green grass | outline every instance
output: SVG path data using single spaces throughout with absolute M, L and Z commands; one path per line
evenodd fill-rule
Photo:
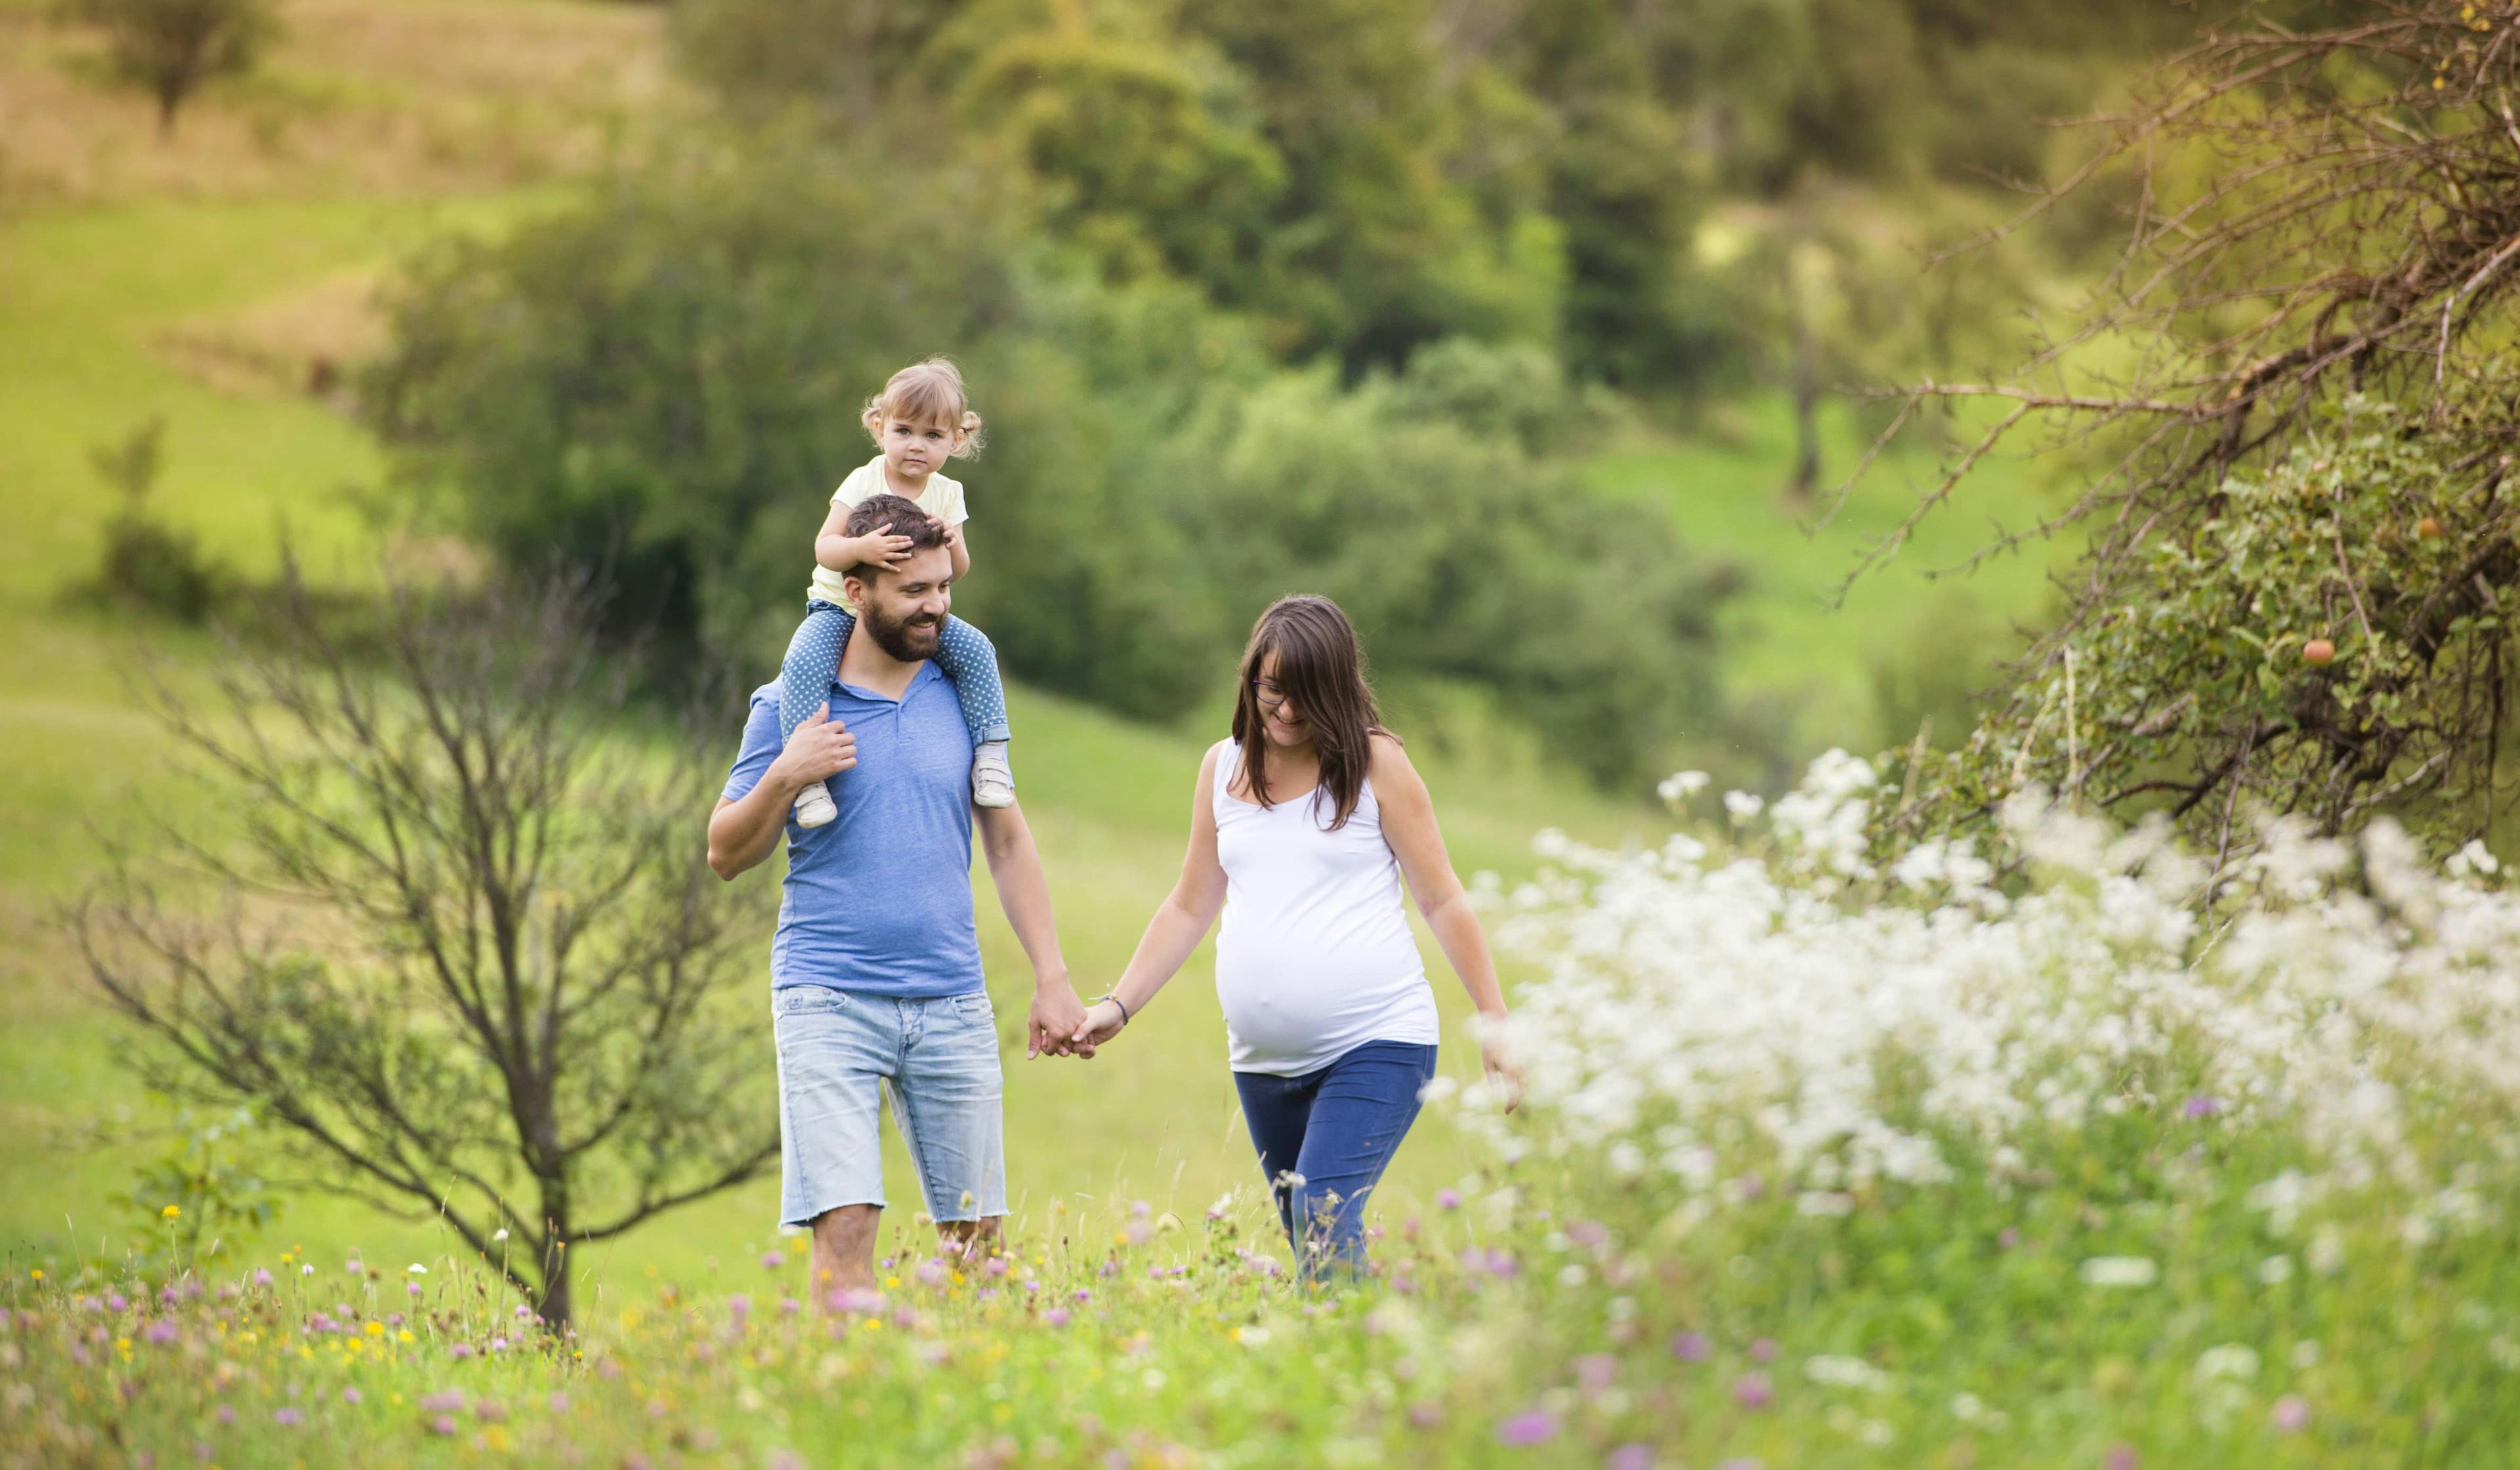
M 136 1092 L 113 1055 L 121 1032 L 84 994 L 76 958 L 46 918 L 98 870 L 105 837 L 135 829 L 140 813 L 198 812 L 188 785 L 167 776 L 171 746 L 122 685 L 143 641 L 172 659 L 179 682 L 212 651 L 205 638 L 65 606 L 62 596 L 92 567 L 110 496 L 87 464 L 87 449 L 158 413 L 168 419 L 161 511 L 237 572 L 266 574 L 283 526 L 318 573 L 356 583 L 373 575 L 372 536 L 345 488 L 382 483 L 380 448 L 355 423 L 299 396 L 214 391 L 178 372 L 160 349 L 169 326 L 240 310 L 340 272 L 373 270 L 434 231 L 497 220 L 518 200 L 446 204 L 367 200 L 155 205 L 32 218 L 0 233 L 0 308 L 15 325 L 0 340 L 0 467 L 21 509 L 22 534 L 0 548 L 0 637 L 16 651 L 0 672 L 0 1240 L 48 1259 L 117 1249 L 123 1223 L 106 1203 L 154 1145 L 89 1146 L 84 1136 L 98 1122 L 121 1131 L 162 1124 L 163 1109 Z M 1254 1171 L 1223 1061 L 1222 1030 L 1202 953 L 1123 1045 L 1095 1064 L 1011 1061 L 1008 1110 L 1018 1211 L 1036 1218 L 1052 1199 L 1202 1204 Z M 1147 730 L 1042 693 L 1014 691 L 1025 805 L 1049 862 L 1068 960 L 1088 994 L 1108 986 L 1177 869 L 1193 775 L 1209 733 Z M 1461 869 L 1528 870 L 1528 834 L 1552 824 L 1611 844 L 1661 829 L 1648 810 L 1604 798 L 1541 766 L 1527 742 L 1484 730 L 1476 699 L 1414 699 L 1426 766 Z M 598 1254 L 595 1272 L 697 1268 L 767 1238 L 776 1189 L 768 1180 L 691 1209 Z M 281 1232 L 312 1248 L 408 1255 L 443 1247 L 434 1227 L 398 1225 L 310 1192 L 292 1201 Z M 988 966 L 1009 1036 L 1019 1035 L 1027 972 L 982 880 L 979 900 Z M 1464 1168 L 1458 1144 L 1435 1127 L 1413 1140 L 1392 1189 L 1394 1202 L 1420 1197 Z M 898 1215 L 916 1208 L 916 1185 L 894 1141 L 891 1178 Z M 1448 977 L 1438 987 L 1449 1018 L 1467 1008 Z M 1449 1065 L 1475 1065 L 1458 1045 Z
M 1781 705 L 1793 749 L 1807 753 L 1836 743 L 1864 752 L 1907 738 L 1914 728 L 1885 728 L 1882 684 L 1911 679 L 1921 664 L 1970 690 L 1992 682 L 1995 661 L 2013 650 L 2012 625 L 2035 618 L 2048 606 L 2049 574 L 2073 549 L 2070 541 L 1996 556 L 1962 575 L 1960 565 L 2006 532 L 2026 530 L 2049 496 L 2041 468 L 2017 459 L 1989 456 L 1953 499 L 1926 517 L 1893 558 L 1847 585 L 1866 554 L 1895 529 L 1941 478 L 1933 441 L 1912 427 L 1829 515 L 1835 493 L 1863 457 L 1873 429 L 1844 405 L 1823 412 L 1823 484 L 1812 507 L 1792 505 L 1785 494 L 1793 452 L 1790 413 L 1784 399 L 1769 394 L 1727 408 L 1730 437 L 1636 447 L 1607 455 L 1592 468 L 1594 483 L 1644 506 L 1663 505 L 1688 545 L 1735 568 L 1743 588 L 1721 611 L 1723 684 L 1733 699 Z M 1957 737 L 1947 719 L 1937 739 Z

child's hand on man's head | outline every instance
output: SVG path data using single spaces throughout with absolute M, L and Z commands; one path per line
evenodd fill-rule
M 896 568 L 909 555 L 911 544 L 910 537 L 893 534 L 892 525 L 888 522 L 859 537 L 851 538 L 854 554 L 858 562 L 879 564 L 888 570 Z

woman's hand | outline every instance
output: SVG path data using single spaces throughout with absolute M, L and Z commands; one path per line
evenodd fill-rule
M 1127 1023 L 1127 1016 L 1115 1001 L 1104 999 L 1088 1007 L 1084 1020 L 1070 1038 L 1070 1044 L 1086 1055 L 1117 1036 Z
M 1506 1100 L 1506 1112 L 1510 1113 L 1518 1107 L 1524 1084 L 1522 1072 L 1511 1060 L 1503 1036 L 1491 1034 L 1482 1039 L 1481 1047 L 1483 1067 L 1487 1080 L 1503 1090 Z

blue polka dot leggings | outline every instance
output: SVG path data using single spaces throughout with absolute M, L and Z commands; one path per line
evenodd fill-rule
M 798 724 L 824 705 L 856 619 L 847 608 L 815 599 L 792 639 L 783 664 L 781 706 L 781 736 L 783 744 Z M 934 663 L 954 685 L 968 731 L 975 743 L 1012 738 L 995 646 L 984 633 L 963 620 L 949 616 L 941 632 Z

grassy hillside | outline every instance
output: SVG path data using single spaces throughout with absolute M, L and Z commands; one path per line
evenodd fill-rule
M 556 197 L 629 111 L 675 105 L 657 67 L 653 13 L 569 0 L 303 0 L 285 9 L 292 34 L 264 79 L 212 92 L 162 149 L 149 134 L 144 101 L 97 86 L 80 41 L 39 25 L 30 8 L 0 11 L 0 469 L 13 530 L 0 547 L 0 1243 L 37 1255 L 112 1246 L 111 1195 L 149 1147 L 92 1142 L 95 1124 L 129 1130 L 163 1118 L 114 1065 L 115 1027 L 92 1005 L 48 913 L 96 870 L 101 834 L 187 798 L 163 773 L 164 739 L 129 702 L 119 678 L 143 636 L 184 663 L 207 653 L 203 639 L 73 608 L 63 597 L 93 565 L 110 495 L 88 465 L 89 449 L 162 415 L 168 457 L 157 503 L 228 567 L 259 575 L 285 533 L 322 575 L 355 583 L 374 576 L 378 559 L 442 553 L 377 530 L 399 522 L 378 445 L 318 388 L 374 337 L 365 296 L 399 256 L 447 229 L 490 229 Z M 1917 595 L 1912 569 L 1973 545 L 1974 529 L 1948 516 L 1837 616 L 1819 605 L 1854 549 L 1896 517 L 1912 473 L 1885 474 L 1816 541 L 1775 497 L 1787 457 L 1780 412 L 1753 402 L 1732 440 L 1642 445 L 1605 459 L 1597 473 L 1743 570 L 1750 590 L 1728 614 L 1732 692 L 1778 703 L 1792 742 L 1865 739 L 1877 726 L 1874 672 L 2036 601 L 2038 567 L 2015 561 L 1975 583 L 1965 603 Z M 1011 1062 L 1008 1111 L 1019 1211 L 1038 1221 L 1051 1198 L 1132 1197 L 1194 1207 L 1254 1173 L 1222 1061 L 1222 1033 L 1202 956 L 1119 1047 L 1093 1065 Z M 1069 960 L 1088 995 L 1113 978 L 1178 863 L 1192 775 L 1213 722 L 1172 732 L 1134 727 L 1038 691 L 1014 691 L 1024 801 L 1048 858 Z M 1527 870 L 1529 833 L 1555 824 L 1601 843 L 1651 839 L 1661 827 L 1649 808 L 1589 791 L 1468 700 L 1420 695 L 1402 699 L 1461 869 Z M 773 1182 L 707 1203 L 605 1252 L 594 1274 L 694 1270 L 747 1257 L 769 1231 Z M 438 1248 L 436 1234 L 305 1194 L 286 1218 L 285 1237 L 326 1251 L 359 1242 L 382 1259 Z M 1405 1209 L 1464 1167 L 1456 1142 L 1432 1128 L 1412 1141 L 1386 1199 Z M 1021 959 L 984 892 L 984 939 L 1005 1031 L 1019 1033 Z M 917 1196 L 895 1146 L 896 1219 Z M 1447 977 L 1437 987 L 1450 1017 L 1465 1008 Z M 1475 1058 L 1456 1045 L 1446 1066 L 1462 1073 Z

